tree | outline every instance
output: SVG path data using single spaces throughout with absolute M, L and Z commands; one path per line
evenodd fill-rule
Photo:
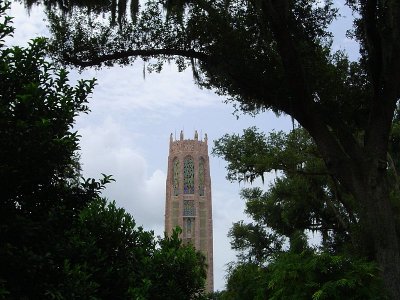
M 269 266 L 262 266 L 249 262 L 239 262 L 232 265 L 228 271 L 226 291 L 221 294 L 220 299 L 251 299 L 255 300 L 264 299 L 345 299 L 385 299 L 382 290 L 381 282 L 377 279 L 377 269 L 375 264 L 361 260 L 353 260 L 347 257 L 338 255 L 331 255 L 327 253 L 316 253 L 309 248 L 297 253 L 290 251 L 282 253 Z
M 229 299 L 234 300 L 247 299 L 260 300 L 269 299 L 269 293 L 267 285 L 267 273 L 265 269 L 261 266 L 257 264 L 250 262 L 241 262 L 236 264 L 231 264 L 228 268 L 226 291 L 223 292 L 220 298 L 228 300 Z
M 264 193 L 261 188 L 244 188 L 240 194 L 246 203 L 245 213 L 253 220 L 247 224 L 242 221 L 235 223 L 229 232 L 232 248 L 239 251 L 238 260 L 229 271 L 226 295 L 231 298 L 242 298 L 241 294 L 245 293 L 249 299 L 258 299 L 262 297 L 269 299 L 338 299 L 342 298 L 361 299 L 385 299 L 376 265 L 363 257 L 369 253 L 363 248 L 365 244 L 357 233 L 360 229 L 358 222 L 359 208 L 352 197 L 344 192 L 339 183 L 330 177 L 312 140 L 302 128 L 297 128 L 289 133 L 273 132 L 267 135 L 260 133 L 255 127 L 244 130 L 243 135 L 225 135 L 216 141 L 213 153 L 227 159 L 228 179 L 233 180 L 252 180 L 274 170 L 279 174 Z M 312 233 L 322 237 L 322 244 L 317 248 L 308 245 L 306 234 Z M 288 241 L 289 250 L 282 246 L 282 241 Z
M 327 253 L 316 253 L 311 249 L 306 248 L 299 252 L 289 251 L 280 255 L 278 259 L 269 266 L 266 272 L 267 274 L 268 291 L 271 299 L 382 299 L 387 299 L 382 292 L 381 282 L 377 277 L 377 269 L 375 264 L 361 259 L 352 259 L 348 257 L 339 255 L 331 255 Z
M 159 248 L 157 248 L 152 258 L 152 268 L 150 268 L 150 274 L 149 278 L 152 284 L 151 289 L 146 299 L 203 299 L 206 274 L 206 265 L 204 255 L 200 252 L 195 250 L 192 245 L 182 245 L 182 241 L 179 237 L 181 230 L 177 227 L 169 238 L 167 235 L 159 241 Z
M 133 18 L 126 17 L 126 1 L 104 2 L 103 7 L 118 10 L 120 16 L 119 26 L 114 26 L 112 10 L 109 25 L 102 20 L 97 23 L 98 11 L 71 9 L 63 17 L 51 16 L 56 55 L 65 62 L 81 67 L 131 63 L 138 56 L 148 59 L 157 56 L 160 61 L 151 66 L 158 70 L 164 60 L 174 59 L 181 69 L 191 64 L 193 68 L 193 73 L 199 85 L 212 89 L 236 102 L 239 109 L 250 112 L 257 112 L 268 109 L 290 115 L 306 129 L 314 140 L 329 171 L 355 199 L 360 207 L 359 218 L 365 235 L 370 235 L 374 256 L 381 268 L 385 284 L 394 299 L 400 298 L 400 254 L 395 205 L 389 196 L 390 184 L 387 167 L 388 144 L 391 125 L 399 95 L 400 63 L 400 7 L 397 1 L 352 0 L 346 1 L 357 17 L 351 32 L 352 37 L 359 43 L 361 58 L 356 62 L 349 62 L 345 55 L 332 52 L 328 27 L 338 14 L 330 0 L 322 2 L 301 0 L 227 1 L 171 1 L 148 1 L 143 10 L 137 13 L 138 1 L 133 1 Z
M 232 245 L 234 249 L 249 251 L 249 255 L 254 255 L 255 261 L 263 263 L 265 259 L 277 252 L 282 244 L 281 239 L 290 239 L 299 232 L 311 232 L 318 233 L 322 238 L 322 247 L 329 252 L 336 253 L 344 247 L 361 255 L 368 255 L 360 236 L 356 234 L 359 230 L 359 207 L 352 197 L 345 191 L 338 180 L 328 172 L 313 141 L 306 131 L 302 128 L 293 129 L 290 133 L 278 132 L 273 132 L 268 135 L 259 132 L 255 127 L 244 130 L 243 135 L 226 135 L 216 141 L 213 150 L 213 154 L 224 158 L 228 163 L 227 167 L 228 173 L 227 178 L 232 181 L 252 181 L 259 177 L 263 178 L 264 174 L 273 171 L 280 173 L 265 193 L 261 188 L 246 188 L 241 191 L 241 196 L 246 202 L 246 212 L 256 223 L 247 225 L 240 222 L 235 224 L 229 234 L 234 238 Z
M 64 245 L 61 277 L 67 280 L 57 280 L 51 287 L 48 294 L 67 299 L 91 297 L 97 299 L 146 299 L 150 285 L 147 276 L 155 246 L 153 233 L 144 231 L 141 227 L 136 228 L 134 219 L 123 208 L 117 208 L 114 202 L 108 203 L 105 199 L 97 198 L 82 210 L 79 217 L 75 219 L 71 229 L 66 234 L 66 240 Z
M 91 185 L 77 185 L 73 182 L 77 174 L 74 152 L 78 149 L 78 135 L 71 130 L 77 114 L 87 112 L 87 99 L 96 81 L 80 81 L 75 88 L 68 85 L 67 72 L 56 68 L 45 60 L 46 45 L 44 39 L 32 40 L 27 48 L 14 47 L 6 49 L 3 38 L 12 33 L 11 18 L 5 14 L 8 4 L 1 1 L 0 6 L 0 151 L 0 188 L 2 192 L 0 203 L 0 278 L 3 296 L 7 295 L 7 299 L 20 299 L 28 295 L 32 298 L 42 298 L 47 284 L 57 278 L 59 250 L 65 240 L 64 231 L 69 229 L 74 218 L 78 216 L 81 209 L 97 195 L 99 187 Z
M 225 292 L 223 291 L 213 291 L 215 292 L 211 292 L 207 294 L 205 299 L 210 300 L 217 300 L 224 299 L 222 298 Z
M 96 299 L 200 299 L 204 293 L 205 279 L 205 261 L 203 255 L 190 246 L 183 246 L 179 237 L 179 230 L 174 231 L 171 237 L 155 238 L 153 232 L 144 231 L 142 227 L 136 227 L 133 217 L 122 208 L 117 208 L 114 202 L 109 203 L 104 199 L 98 198 L 83 209 L 71 228 L 67 233 L 67 239 L 63 249 L 62 280 L 57 280 L 48 291 L 49 295 L 63 299 L 86 298 L 90 297 Z

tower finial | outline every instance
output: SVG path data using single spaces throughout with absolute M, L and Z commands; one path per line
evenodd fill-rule
M 171 132 L 170 137 L 170 143 L 174 142 L 173 141 L 173 134 Z
M 197 140 L 198 140 L 198 133 L 196 129 L 195 132 L 194 139 Z
M 205 137 L 204 140 L 206 144 L 208 140 L 208 138 L 207 133 L 205 133 Z
M 183 140 L 184 138 L 183 130 L 181 130 L 180 135 L 180 140 Z

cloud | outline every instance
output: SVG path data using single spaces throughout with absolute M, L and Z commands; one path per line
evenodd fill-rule
M 49 36 L 48 31 L 43 21 L 45 14 L 42 8 L 35 6 L 32 7 L 29 13 L 29 17 L 26 16 L 27 12 L 23 4 L 13 1 L 11 4 L 11 9 L 8 13 L 12 18 L 13 16 L 12 24 L 16 29 L 13 38 L 6 38 L 6 44 L 11 45 L 26 46 L 29 40 L 36 37 L 41 36 Z
M 147 74 L 144 80 L 141 70 L 142 66 L 142 62 L 138 61 L 131 66 L 127 67 L 117 67 L 101 70 L 101 72 L 94 70 L 88 70 L 80 74 L 74 70 L 71 71 L 72 78 L 97 78 L 97 85 L 93 94 L 94 104 L 99 112 L 114 113 L 125 115 L 131 115 L 134 113 L 141 112 L 148 116 L 150 121 L 162 120 L 170 116 L 178 116 L 184 114 L 186 109 L 195 109 L 212 107 L 220 103 L 221 99 L 210 91 L 203 91 L 199 94 L 199 88 L 193 84 L 193 80 L 190 71 L 187 71 L 179 73 L 174 65 L 166 65 L 161 73 L 155 73 Z
M 230 240 L 227 236 L 229 230 L 232 226 L 233 222 L 236 222 L 240 220 L 250 221 L 248 217 L 243 214 L 245 203 L 239 197 L 239 192 L 241 188 L 237 183 L 229 183 L 227 182 L 220 188 L 214 183 L 213 196 L 213 230 L 214 252 L 214 267 L 215 287 L 216 289 L 220 290 L 224 289 L 223 284 L 228 262 L 236 261 L 236 253 L 230 249 Z
M 153 228 L 157 234 L 162 234 L 164 209 L 165 187 L 166 174 L 160 170 L 155 170 L 149 177 L 147 164 L 139 149 L 135 145 L 135 135 L 128 133 L 124 127 L 108 116 L 101 124 L 96 125 L 92 124 L 84 127 L 77 128 L 81 137 L 81 159 L 84 177 L 99 178 L 101 172 L 112 175 L 116 182 L 109 184 L 103 194 L 110 200 L 115 200 L 118 205 L 124 207 L 128 212 L 132 214 L 138 225 L 143 225 L 145 229 Z

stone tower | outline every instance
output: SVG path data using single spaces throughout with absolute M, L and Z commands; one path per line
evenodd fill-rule
M 208 267 L 207 272 L 206 291 L 213 291 L 213 245 L 212 212 L 211 185 L 208 150 L 207 137 L 206 133 L 204 140 L 199 139 L 197 131 L 195 132 L 194 139 L 184 139 L 183 131 L 181 131 L 179 140 L 174 140 L 171 133 L 169 146 L 168 169 L 166 187 L 165 230 L 169 235 L 176 226 L 182 227 L 182 237 L 183 243 L 190 243 L 205 255 Z

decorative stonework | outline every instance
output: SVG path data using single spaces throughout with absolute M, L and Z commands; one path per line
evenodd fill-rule
M 195 208 L 194 201 L 192 200 L 183 200 L 183 210 L 184 208 L 183 215 L 184 217 L 191 216 L 195 217 Z
M 187 156 L 184 160 L 184 168 L 183 172 L 184 176 L 184 185 L 183 183 L 184 189 L 184 194 L 194 194 L 194 162 L 192 157 L 191 156 Z
M 175 157 L 173 164 L 173 184 L 174 196 L 180 195 L 179 194 L 179 177 L 180 173 L 179 164 L 179 160 L 176 158 Z
M 194 139 L 184 139 L 184 134 L 182 130 L 179 135 L 179 141 L 170 134 L 170 139 L 166 188 L 165 229 L 169 235 L 176 226 L 182 227 L 182 238 L 184 243 L 191 243 L 198 249 L 204 253 L 208 267 L 206 287 L 207 291 L 213 291 L 213 258 L 212 213 L 211 184 L 208 151 L 208 139 L 206 133 L 203 140 L 196 131 L 194 135 Z
M 205 166 L 204 159 L 201 157 L 199 160 L 198 176 L 199 188 L 199 196 L 204 196 L 204 192 L 205 186 L 204 188 L 205 180 Z

